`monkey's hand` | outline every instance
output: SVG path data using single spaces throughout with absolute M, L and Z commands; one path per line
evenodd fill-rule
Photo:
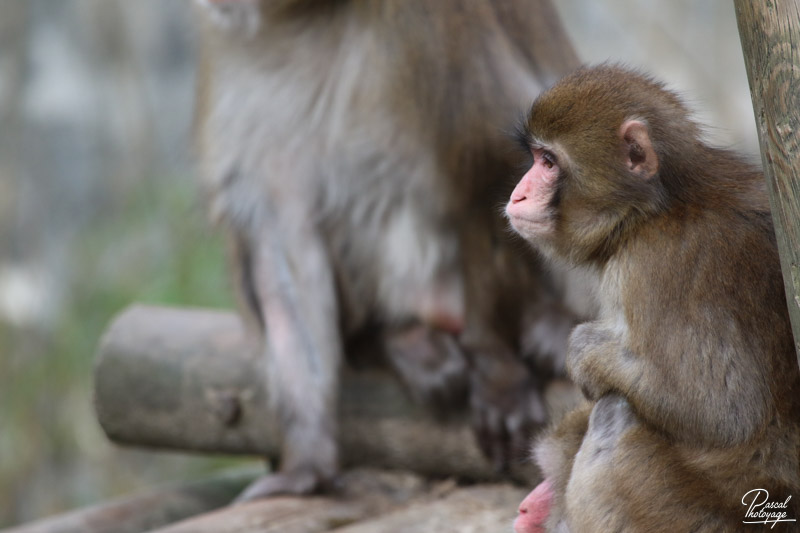
M 478 369 L 473 373 L 470 399 L 473 425 L 479 445 L 497 472 L 508 472 L 511 462 L 517 462 L 527 456 L 529 452 L 530 439 L 535 431 L 546 423 L 546 411 L 540 388 L 531 375 L 527 367 L 518 359 L 510 359 L 493 364 L 490 372 L 484 373 Z
M 604 378 L 604 368 L 609 367 L 611 360 L 619 357 L 624 348 L 616 335 L 598 322 L 588 322 L 576 326 L 569 337 L 567 353 L 567 370 L 572 379 L 590 400 L 596 400 L 612 389 L 609 384 Z
M 412 396 L 421 403 L 433 409 L 434 413 L 442 417 L 458 409 L 463 410 L 466 401 L 469 384 L 469 372 L 467 360 L 452 335 L 424 325 L 415 325 L 404 329 L 388 332 L 384 339 L 384 348 L 391 365 L 400 376 Z

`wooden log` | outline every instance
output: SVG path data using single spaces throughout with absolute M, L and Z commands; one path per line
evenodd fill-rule
M 380 533 L 389 532 L 426 533 L 432 531 L 439 533 L 457 533 L 472 531 L 506 533 L 526 492 L 520 488 L 499 484 L 460 488 L 451 482 L 429 484 L 409 474 L 354 471 L 345 475 L 343 482 L 344 490 L 335 496 L 303 498 L 293 497 L 281 497 L 223 509 L 181 522 L 152 533 L 249 533 L 253 531 L 264 533 Z
M 267 407 L 263 364 L 256 348 L 248 344 L 243 327 L 237 316 L 229 312 L 177 309 L 135 305 L 120 314 L 113 322 L 101 341 L 95 370 L 95 404 L 100 424 L 110 439 L 121 444 L 202 452 L 260 455 L 277 458 L 280 440 L 276 417 Z M 497 476 L 479 450 L 469 426 L 461 419 L 445 423 L 433 419 L 409 400 L 395 379 L 383 370 L 370 368 L 358 370 L 349 369 L 344 372 L 340 410 L 340 437 L 343 464 L 411 470 L 429 476 L 454 476 L 474 480 L 495 480 Z M 520 465 L 514 475 L 531 483 L 535 477 L 530 465 Z
M 261 473 L 259 469 L 252 468 L 220 474 L 208 479 L 159 488 L 137 495 L 122 498 L 11 528 L 2 530 L 2 533 L 140 533 L 219 508 L 227 504 L 251 481 Z
M 797 353 L 800 362 L 800 49 L 797 45 L 800 40 L 800 0 L 784 0 L 775 2 L 744 0 L 735 0 L 735 7 L 760 143 L 764 170 L 770 196 L 772 212 L 781 259 L 781 263 Z
M 511 525 L 516 515 L 519 504 L 526 494 L 525 490 L 508 485 L 495 484 L 474 486 L 456 490 L 445 498 L 411 506 L 345 527 L 336 529 L 335 533 L 378 533 L 393 532 L 416 533 L 459 533 L 470 532 L 493 533 L 507 533 L 511 531 Z
M 383 472 L 361 469 L 348 472 L 342 476 L 340 489 L 334 495 L 323 497 L 278 497 L 230 507 L 186 520 L 158 530 L 157 533 L 249 533 L 256 531 L 263 533 L 321 533 L 371 518 L 404 506 L 427 500 L 442 492 L 437 486 L 445 485 L 454 488 L 452 483 L 432 484 L 413 474 L 398 472 Z

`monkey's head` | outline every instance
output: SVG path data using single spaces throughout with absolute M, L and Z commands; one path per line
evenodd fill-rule
M 535 101 L 519 132 L 519 141 L 533 159 L 531 167 L 516 186 L 506 207 L 506 213 L 514 230 L 546 254 L 575 264 L 602 263 L 612 255 L 628 230 L 636 226 L 638 221 L 664 210 L 671 200 L 672 177 L 685 173 L 685 161 L 692 160 L 699 134 L 698 126 L 689 119 L 689 112 L 677 96 L 650 78 L 618 66 L 603 65 L 579 70 L 563 79 Z

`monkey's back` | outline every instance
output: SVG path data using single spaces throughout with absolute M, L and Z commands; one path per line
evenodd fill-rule
M 714 156 L 727 168 L 710 168 L 704 187 L 696 187 L 697 196 L 684 204 L 674 206 L 670 215 L 647 229 L 632 252 L 645 267 L 627 288 L 626 300 L 639 303 L 628 310 L 635 330 L 648 333 L 632 341 L 632 349 L 641 353 L 646 350 L 665 363 L 680 366 L 679 375 L 691 376 L 685 383 L 708 383 L 711 390 L 728 390 L 736 400 L 725 412 L 718 412 L 718 420 L 735 421 L 739 426 L 738 445 L 717 447 L 675 446 L 686 462 L 707 471 L 717 487 L 727 487 L 737 495 L 758 486 L 787 490 L 800 489 L 800 449 L 792 443 L 800 442 L 800 380 L 785 297 L 777 245 L 762 174 L 732 154 L 714 150 Z M 711 403 L 698 398 L 698 408 L 711 409 Z M 688 398 L 698 392 L 691 387 L 684 387 Z M 744 420 L 756 421 L 758 426 L 745 425 Z M 759 390 L 765 397 L 748 396 Z
M 441 2 L 371 0 L 364 2 L 299 3 L 270 12 L 267 5 L 260 31 L 251 37 L 229 34 L 210 27 L 205 29 L 206 51 L 201 63 L 198 106 L 206 109 L 197 125 L 203 175 L 215 215 L 254 239 L 266 208 L 278 214 L 277 221 L 290 236 L 294 225 L 311 222 L 323 229 L 335 264 L 347 323 L 359 325 L 371 310 L 401 316 L 419 303 L 420 294 L 436 284 L 444 288 L 457 308 L 461 282 L 456 276 L 464 255 L 461 221 L 471 218 L 490 221 L 481 230 L 503 243 L 506 239 L 490 192 L 496 189 L 498 204 L 505 191 L 496 186 L 511 174 L 515 161 L 506 148 L 504 135 L 518 114 L 543 87 L 578 63 L 569 45 L 549 54 L 545 42 L 567 43 L 555 16 L 548 20 L 549 4 L 517 1 Z

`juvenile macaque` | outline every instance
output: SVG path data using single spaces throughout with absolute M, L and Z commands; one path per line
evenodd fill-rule
M 229 232 L 244 308 L 263 335 L 272 401 L 281 416 L 284 443 L 280 471 L 251 485 L 242 498 L 249 499 L 279 493 L 305 493 L 323 488 L 337 475 L 338 463 L 336 408 L 340 365 L 354 338 L 377 330 L 387 356 L 414 394 L 453 410 L 459 401 L 470 403 L 479 441 L 499 469 L 507 466 L 532 429 L 544 421 L 540 382 L 563 369 L 563 355 L 573 319 L 564 309 L 534 256 L 512 241 L 496 208 L 513 185 L 501 182 L 520 161 L 505 148 L 503 129 L 531 96 L 575 66 L 576 58 L 549 0 L 492 0 L 201 0 L 203 52 L 198 77 L 197 128 L 201 164 L 214 212 Z
M 579 325 L 569 338 L 567 364 L 570 375 L 594 403 L 573 412 L 537 446 L 535 456 L 547 479 L 523 501 L 515 528 L 520 533 L 547 531 L 704 532 L 753 531 L 746 494 L 755 489 L 768 491 L 771 503 L 787 503 L 785 520 L 800 519 L 800 380 L 789 322 L 777 250 L 763 175 L 735 153 L 707 146 L 700 138 L 700 129 L 678 97 L 653 79 L 618 67 L 606 65 L 577 71 L 540 96 L 533 105 L 520 137 L 534 161 L 511 195 L 505 211 L 514 229 L 548 256 L 593 273 L 598 278 L 599 320 Z M 775 530 L 799 530 L 797 522 L 777 522 Z

